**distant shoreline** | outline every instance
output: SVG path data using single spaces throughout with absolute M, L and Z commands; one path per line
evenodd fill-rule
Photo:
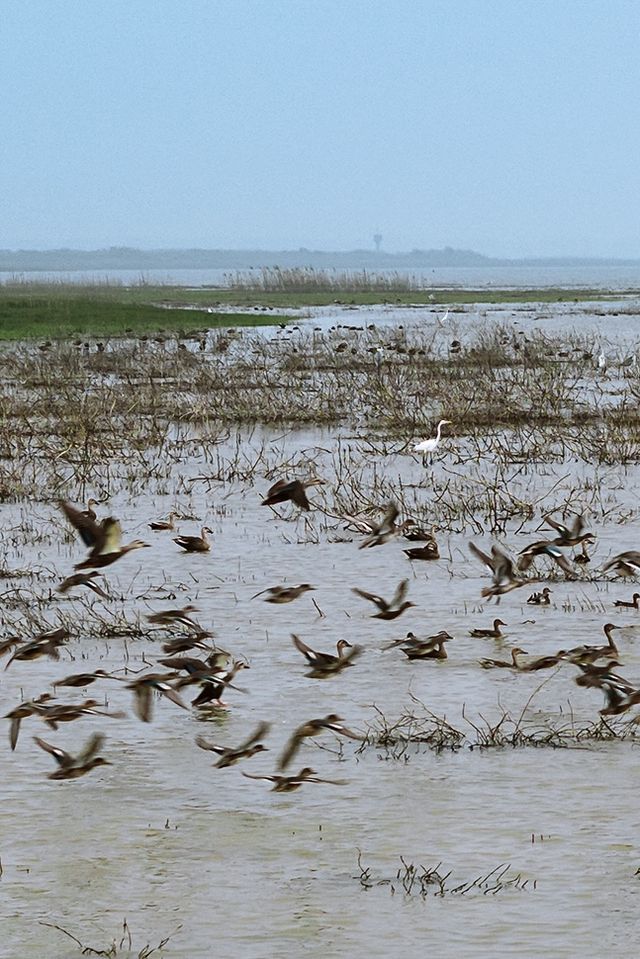
M 96 250 L 53 249 L 49 250 L 0 250 L 0 272 L 17 273 L 36 271 L 57 272 L 91 270 L 173 270 L 199 269 L 244 270 L 268 267 L 310 267 L 327 269 L 362 270 L 422 269 L 445 267 L 600 267 L 640 267 L 640 258 L 619 259 L 613 258 L 547 257 L 510 259 L 490 257 L 473 251 L 449 248 L 392 253 L 371 250 L 323 251 L 305 249 L 274 251 L 265 250 L 193 249 L 138 249 L 126 247 L 111 247 Z

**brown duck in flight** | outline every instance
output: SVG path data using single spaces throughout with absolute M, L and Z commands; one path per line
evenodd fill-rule
M 48 775 L 49 780 L 63 780 L 81 777 L 99 765 L 111 765 L 108 761 L 96 755 L 104 744 L 105 738 L 102 734 L 94 734 L 90 738 L 82 751 L 75 757 L 58 747 L 52 745 L 36 736 L 34 740 L 40 748 L 52 755 L 59 767 L 56 771 Z
M 245 758 L 250 758 L 259 752 L 269 749 L 259 741 L 268 733 L 271 724 L 267 722 L 261 722 L 248 739 L 236 748 L 218 746 L 210 742 L 200 735 L 196 737 L 195 742 L 202 749 L 214 752 L 220 757 L 214 768 L 225 768 L 236 763 Z
M 357 588 L 351 589 L 355 594 L 371 602 L 378 608 L 379 612 L 372 615 L 372 618 L 377 618 L 383 620 L 392 620 L 398 617 L 408 608 L 415 606 L 415 604 L 405 599 L 408 591 L 409 579 L 405 579 L 400 582 L 391 601 L 387 601 L 382 597 Z
M 309 767 L 304 767 L 297 775 L 291 776 L 277 775 L 257 775 L 243 772 L 244 777 L 259 780 L 265 780 L 274 783 L 272 791 L 279 792 L 290 792 L 296 790 L 306 783 L 320 783 L 338 785 L 346 785 L 348 781 L 342 780 L 332 780 L 317 778 L 315 770 Z
M 75 569 L 83 569 L 100 568 L 110 565 L 131 551 L 150 546 L 139 540 L 135 540 L 128 544 L 122 546 L 122 531 L 119 521 L 111 516 L 99 523 L 63 500 L 59 505 L 67 518 L 79 533 L 84 544 L 91 549 L 87 560 L 75 565 Z
M 316 478 L 305 480 L 280 480 L 271 486 L 261 504 L 264 506 L 272 506 L 290 501 L 305 511 L 310 511 L 311 505 L 306 494 L 306 489 L 319 485 L 324 485 L 324 480 Z
M 287 742 L 278 762 L 278 768 L 281 772 L 289 765 L 298 751 L 304 739 L 317 736 L 327 730 L 339 736 L 345 736 L 349 738 L 362 741 L 363 737 L 344 726 L 341 717 L 335 714 L 329 714 L 323 718 L 309 720 L 296 728 Z

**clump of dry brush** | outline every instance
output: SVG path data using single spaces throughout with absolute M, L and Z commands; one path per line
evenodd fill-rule
M 571 711 L 551 716 L 530 716 L 527 704 L 519 714 L 514 715 L 502 709 L 496 718 L 490 719 L 480 715 L 471 719 L 463 706 L 460 719 L 455 725 L 445 717 L 436 715 L 415 698 L 415 706 L 405 709 L 396 718 L 391 719 L 375 706 L 376 718 L 369 727 L 366 739 L 357 752 L 362 752 L 374 747 L 382 758 L 408 762 L 426 748 L 435 752 L 503 748 L 571 748 L 604 741 L 619 740 L 640 741 L 640 728 L 634 720 L 608 721 L 603 716 L 593 721 L 577 721 Z
M 509 890 L 536 890 L 537 880 L 523 879 L 522 874 L 509 875 L 511 864 L 500 864 L 487 873 L 463 882 L 451 882 L 452 871 L 442 872 L 442 863 L 429 867 L 408 862 L 403 856 L 399 857 L 401 864 L 393 878 L 377 878 L 373 875 L 371 867 L 363 866 L 361 850 L 358 850 L 357 862 L 359 874 L 353 878 L 358 880 L 362 889 L 367 891 L 375 887 L 387 886 L 392 896 L 398 891 L 406 897 L 415 897 L 425 899 L 431 895 L 442 898 L 449 896 L 461 896 L 471 893 L 480 893 L 484 895 L 494 895 Z

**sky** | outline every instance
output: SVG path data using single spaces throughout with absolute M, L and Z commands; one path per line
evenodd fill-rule
M 385 251 L 455 247 L 503 257 L 544 256 L 640 257 L 640 2 L 633 0 L 27 0 L 2 0 L 0 23 L 0 249 L 95 248 L 122 245 L 150 248 L 183 247 L 341 250 L 373 247 L 373 233 L 381 232 Z

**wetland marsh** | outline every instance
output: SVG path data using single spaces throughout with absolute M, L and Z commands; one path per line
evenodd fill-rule
M 207 329 L 201 314 L 184 335 L 134 336 L 121 331 L 101 342 L 5 343 L 0 351 L 0 580 L 2 639 L 64 627 L 70 634 L 58 660 L 13 661 L 0 682 L 3 715 L 68 674 L 100 669 L 131 680 L 157 667 L 164 643 L 190 631 L 150 625 L 147 615 L 189 603 L 210 641 L 249 665 L 223 694 L 228 707 L 204 711 L 157 699 L 152 723 L 136 719 L 126 683 L 107 682 L 56 693 L 58 701 L 77 703 L 94 694 L 101 710 L 126 713 L 126 718 L 85 717 L 52 732 L 37 714 L 24 720 L 15 752 L 4 743 L 5 821 L 0 842 L 3 938 L 9 955 L 73 957 L 82 951 L 61 929 L 97 950 L 120 944 L 124 917 L 133 936 L 111 955 L 135 955 L 167 938 L 165 956 L 417 956 L 578 956 L 638 945 L 637 710 L 602 718 L 603 692 L 575 685 L 577 666 L 563 661 L 547 672 L 480 669 L 479 660 L 523 647 L 530 658 L 601 641 L 603 624 L 616 623 L 621 674 L 640 685 L 640 611 L 612 607 L 637 589 L 601 569 L 616 552 L 639 549 L 637 490 L 640 486 L 640 374 L 636 360 L 639 301 L 629 298 L 611 302 L 529 303 L 418 305 L 309 304 L 284 327 Z M 596 538 L 587 564 L 575 563 L 570 577 L 545 557 L 536 559 L 525 585 L 490 603 L 480 595 L 492 578 L 467 547 L 500 542 L 513 553 L 549 534 L 544 517 L 581 513 Z M 99 517 L 118 516 L 128 542 L 137 537 L 151 544 L 103 571 L 108 600 L 81 590 L 60 596 L 55 587 L 86 551 L 56 505 L 60 499 L 84 503 L 94 496 Z M 285 795 L 240 773 L 272 774 L 283 746 L 299 723 L 336 712 L 362 741 L 325 735 L 305 741 L 295 762 L 344 785 L 312 784 Z M 380 517 L 389 502 L 438 540 L 438 561 L 410 562 L 401 536 L 367 550 L 346 517 Z M 32 742 L 35 734 L 75 753 L 96 730 L 106 735 L 103 754 L 111 764 L 76 781 L 49 782 L 53 761 Z M 194 737 L 238 745 L 260 721 L 272 722 L 265 753 L 237 767 L 216 770 Z M 327 653 L 343 638 L 364 648 L 352 667 L 323 680 L 310 678 L 290 634 Z M 447 660 L 411 662 L 388 645 L 410 631 L 421 637 L 448 630 Z M 298 477 L 324 480 L 308 491 L 311 509 L 259 505 L 273 482 Z M 354 587 L 387 597 L 405 577 L 413 607 L 392 622 L 378 621 Z M 181 535 L 213 529 L 211 552 L 183 554 L 169 532 L 153 533 L 146 524 L 173 511 Z M 431 466 L 424 467 L 412 447 L 443 418 L 451 421 Z M 290 604 L 273 605 L 254 595 L 271 586 L 299 583 L 316 587 Z M 506 622 L 504 640 L 469 636 L 498 616 Z M 528 605 L 529 594 L 547 584 L 551 605 Z

